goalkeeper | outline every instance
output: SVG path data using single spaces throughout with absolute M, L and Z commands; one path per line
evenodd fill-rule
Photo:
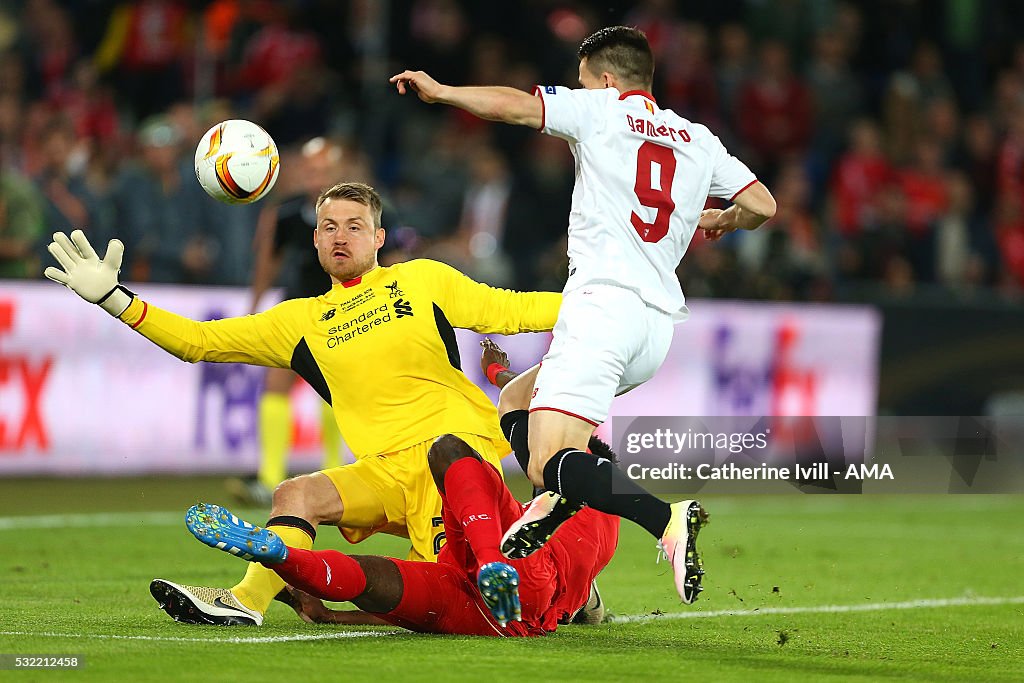
M 321 264 L 335 284 L 321 297 L 288 300 L 260 314 L 199 323 L 148 304 L 117 283 L 124 245 L 112 239 L 102 261 L 81 231 L 56 234 L 48 249 L 62 268 L 47 267 L 45 275 L 94 303 L 170 353 L 186 361 L 241 362 L 296 370 L 332 407 L 338 426 L 357 459 L 353 464 L 288 479 L 275 489 L 268 526 L 291 548 L 311 549 L 319 525 L 336 525 L 353 544 L 380 530 L 410 538 L 409 560 L 435 561 L 444 539 L 440 497 L 426 465 L 429 447 L 441 434 L 454 434 L 500 471 L 499 460 L 511 450 L 500 429 L 494 404 L 463 374 L 453 327 L 498 334 L 549 331 L 556 321 L 561 296 L 556 293 L 522 293 L 493 288 L 475 282 L 443 263 L 421 259 L 382 268 L 376 254 L 386 238 L 381 222 L 381 198 L 372 187 L 359 183 L 341 183 L 323 192 L 316 202 L 317 223 L 312 238 Z M 230 625 L 261 625 L 266 609 L 285 584 L 275 573 L 258 564 L 250 564 L 243 580 L 230 589 L 189 586 L 155 578 L 149 589 L 169 616 L 181 622 Z

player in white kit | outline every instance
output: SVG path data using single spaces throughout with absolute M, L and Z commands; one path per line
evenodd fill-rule
M 579 90 L 553 86 L 538 87 L 533 95 L 505 86 L 457 87 L 442 85 L 421 71 L 406 71 L 391 78 L 401 95 L 411 88 L 423 101 L 450 104 L 486 119 L 530 126 L 568 141 L 576 161 L 576 177 L 568 228 L 569 275 L 553 341 L 537 372 L 525 372 L 513 383 L 535 382 L 527 422 L 525 410 L 504 416 L 503 427 L 518 456 L 529 449 L 529 476 L 535 485 L 562 496 L 539 496 L 505 538 L 502 549 L 508 557 L 522 557 L 536 550 L 582 504 L 635 521 L 657 538 L 673 567 L 676 586 L 684 603 L 690 604 L 701 591 L 702 565 L 696 549 L 696 535 L 708 517 L 698 501 L 689 500 L 670 505 L 647 493 L 614 465 L 583 453 L 595 427 L 607 418 L 612 398 L 649 380 L 667 355 L 675 324 L 689 317 L 675 270 L 698 227 L 712 241 L 735 229 L 754 229 L 775 214 L 775 202 L 768 190 L 707 128 L 659 107 L 650 93 L 655 63 L 645 35 L 637 29 L 618 26 L 599 30 L 579 46 Z M 730 209 L 703 209 L 708 196 L 734 201 Z

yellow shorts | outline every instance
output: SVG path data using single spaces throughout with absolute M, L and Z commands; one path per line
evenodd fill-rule
M 351 464 L 325 470 L 321 472 L 331 479 L 339 493 L 344 509 L 339 528 L 349 543 L 357 543 L 378 532 L 382 532 L 409 538 L 412 546 L 406 559 L 417 561 L 435 561 L 445 538 L 441 514 L 441 500 L 428 466 L 427 455 L 433 439 L 393 453 L 364 457 Z M 500 460 L 511 451 L 508 441 L 459 432 L 458 437 L 464 440 L 488 462 L 501 471 Z

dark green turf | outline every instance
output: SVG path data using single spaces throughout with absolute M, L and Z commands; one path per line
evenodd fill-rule
M 273 604 L 265 626 L 258 629 L 190 627 L 172 623 L 148 595 L 148 580 L 157 576 L 188 583 L 230 586 L 244 570 L 243 562 L 204 547 L 189 536 L 177 518 L 195 500 L 226 501 L 218 478 L 93 481 L 0 481 L 0 522 L 18 515 L 144 511 L 146 517 L 114 516 L 100 526 L 0 530 L 0 650 L 0 654 L 85 655 L 86 668 L 72 672 L 0 672 L 2 679 L 91 681 L 422 680 L 647 680 L 742 681 L 840 680 L 1024 681 L 1024 603 L 832 613 L 759 614 L 671 620 L 672 613 L 836 605 L 851 606 L 973 596 L 1014 597 L 1024 596 L 1024 498 L 999 496 L 859 497 L 790 496 L 710 498 L 705 501 L 713 519 L 701 538 L 708 571 L 705 594 L 692 608 L 678 604 L 666 564 L 655 565 L 654 539 L 626 524 L 617 556 L 600 580 L 608 606 L 618 615 L 670 613 L 651 622 L 564 628 L 551 637 L 521 641 L 397 634 L 389 629 L 373 629 L 380 637 L 258 644 L 223 642 L 227 638 L 338 633 L 330 628 L 302 624 L 283 605 Z M 360 552 L 404 553 L 403 541 L 376 538 L 360 546 Z M 321 530 L 318 547 L 344 547 L 332 530 Z M 250 512 L 256 522 L 266 513 Z

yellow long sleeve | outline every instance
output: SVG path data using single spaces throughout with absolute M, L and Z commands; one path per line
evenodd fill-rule
M 263 366 L 288 367 L 297 336 L 286 325 L 287 309 L 295 305 L 288 301 L 266 312 L 247 316 L 200 322 L 173 313 L 136 298 L 121 315 L 120 319 L 151 341 L 178 358 L 192 363 L 200 361 L 225 362 L 239 362 Z
M 562 295 L 551 293 L 520 293 L 479 284 L 446 265 L 434 261 L 420 260 L 377 268 L 353 283 L 337 284 L 324 296 L 286 301 L 261 314 L 199 323 L 135 299 L 120 319 L 169 353 L 187 361 L 241 362 L 276 367 L 292 367 L 330 404 L 343 437 L 357 456 L 390 453 L 447 433 L 469 433 L 500 440 L 501 434 L 494 404 L 463 372 L 453 327 L 461 327 L 484 333 L 510 334 L 553 329 Z
M 546 292 L 521 292 L 497 288 L 476 282 L 455 269 L 443 263 L 425 260 L 419 262 L 428 277 L 435 278 L 442 285 L 440 303 L 452 327 L 469 329 L 481 333 L 504 334 L 550 331 L 555 325 L 562 297 L 560 293 Z

